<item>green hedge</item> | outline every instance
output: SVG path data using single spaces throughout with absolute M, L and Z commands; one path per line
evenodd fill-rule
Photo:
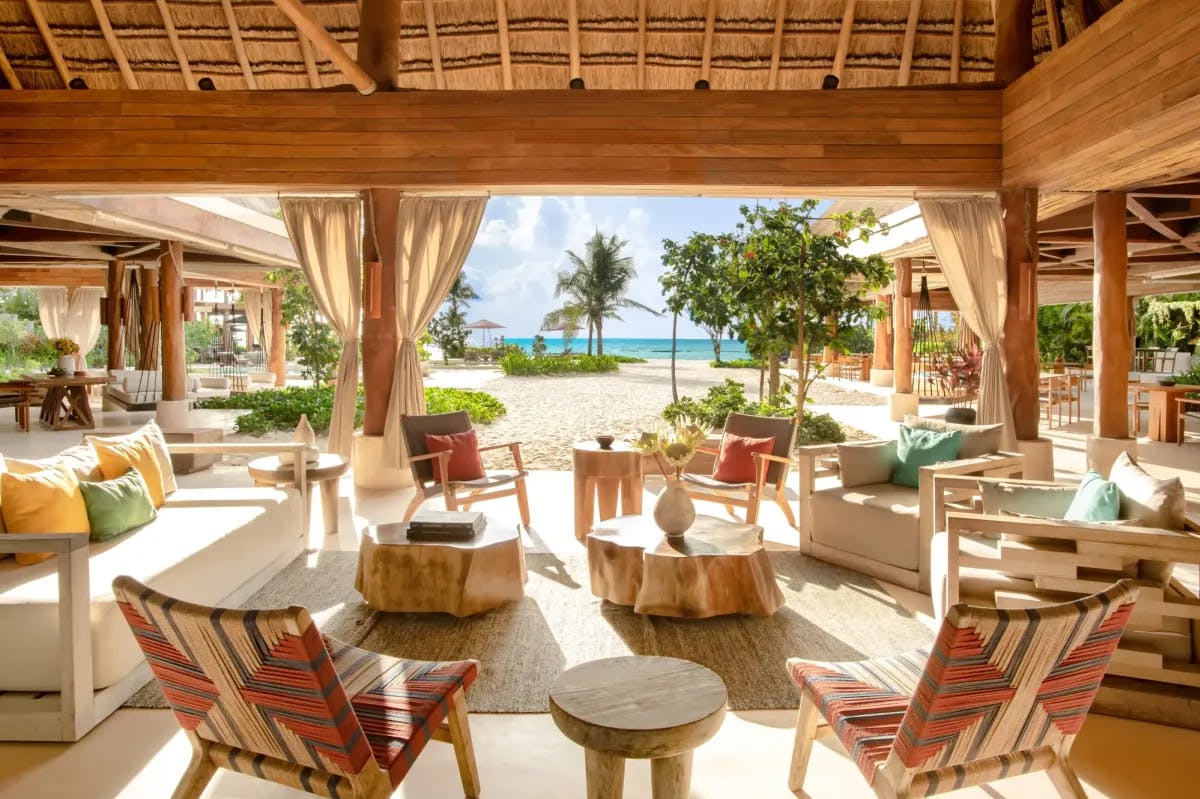
M 616 356 L 568 355 L 551 355 L 531 356 L 523 351 L 513 351 L 505 355 L 500 361 L 500 366 L 506 375 L 523 376 L 586 373 L 597 373 L 617 371 L 619 363 Z
M 605 357 L 610 357 L 614 359 L 620 364 L 642 364 L 647 363 L 647 359 L 633 356 L 617 355 L 603 356 Z
M 741 359 L 723 360 L 714 360 L 709 362 L 710 367 L 715 368 L 749 368 L 758 369 L 765 365 L 761 360 L 746 358 Z
M 753 402 L 747 399 L 742 384 L 727 377 L 722 384 L 711 386 L 706 396 L 699 400 L 689 397 L 683 397 L 665 407 L 661 415 L 669 424 L 675 424 L 685 418 L 695 419 L 715 430 L 723 428 L 727 415 L 731 412 L 773 417 L 788 417 L 794 415 L 795 409 L 791 404 Z M 800 446 L 827 443 L 841 443 L 847 440 L 840 424 L 830 414 L 814 414 L 805 410 L 802 422 L 797 431 L 795 444 Z
M 236 432 L 257 435 L 294 429 L 302 414 L 307 414 L 311 426 L 319 433 L 327 433 L 330 426 L 333 403 L 333 387 L 290 387 L 232 395 L 227 398 L 214 398 L 197 402 L 198 408 L 246 410 L 250 412 L 238 416 L 235 425 Z M 447 388 L 431 387 L 425 389 L 427 413 L 440 413 L 466 409 L 475 423 L 486 424 L 505 414 L 507 409 L 500 401 L 486 392 Z M 363 400 L 360 388 L 356 413 L 355 426 L 361 426 L 363 415 Z

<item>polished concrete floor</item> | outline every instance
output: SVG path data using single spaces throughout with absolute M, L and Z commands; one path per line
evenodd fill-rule
M 0 743 L 0 796 L 54 799 L 157 799 L 169 797 L 189 758 L 190 747 L 168 710 L 120 710 L 79 742 L 71 745 Z M 1074 763 L 1092 798 L 1126 799 L 1192 797 L 1197 795 L 1191 759 L 1200 749 L 1200 733 L 1094 715 L 1087 721 L 1074 749 Z M 563 799 L 585 796 L 582 751 L 559 734 L 548 715 L 477 714 L 471 718 L 484 795 L 496 799 Z M 791 797 L 786 785 L 794 718 L 790 710 L 731 713 L 716 737 L 696 751 L 691 796 L 706 799 L 752 797 L 764 799 Z M 566 472 L 537 472 L 530 478 L 534 526 L 527 547 L 565 553 L 582 550 L 571 533 L 571 479 Z M 339 506 L 340 532 L 330 537 L 313 530 L 312 544 L 329 549 L 354 549 L 358 530 L 365 523 L 399 518 L 409 492 L 355 494 L 348 479 L 343 482 Z M 873 795 L 838 743 L 828 740 L 816 745 L 805 793 L 813 799 L 868 797 Z M 439 798 L 462 795 L 450 747 L 432 742 L 394 796 Z M 1141 458 L 1157 473 L 1181 473 L 1193 504 L 1200 498 L 1200 445 L 1185 447 L 1143 445 Z M 16 432 L 0 421 L 0 453 L 37 458 L 78 442 L 79 433 Z M 209 799 L 300 797 L 304 794 L 223 771 L 204 795 Z M 1027 775 L 948 796 L 1035 799 L 1057 795 L 1044 775 Z M 1057 464 L 1064 473 L 1082 472 L 1082 430 L 1076 427 L 1050 433 L 1061 450 Z M 773 547 L 795 547 L 795 534 L 770 502 L 763 511 L 767 539 Z M 184 478 L 184 483 L 249 484 L 243 467 L 225 465 L 212 472 Z M 647 763 L 633 761 L 626 772 L 626 797 L 650 797 Z M 927 598 L 899 589 L 890 589 L 895 599 L 931 623 Z M 488 512 L 515 523 L 515 502 L 504 500 L 489 504 Z M 128 416 L 103 414 L 102 426 L 129 427 Z M 720 515 L 718 506 L 700 510 Z

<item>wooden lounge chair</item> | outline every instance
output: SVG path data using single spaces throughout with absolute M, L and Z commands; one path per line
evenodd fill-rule
M 726 418 L 724 434 L 753 438 L 775 438 L 773 450 L 770 454 L 755 453 L 756 479 L 750 483 L 725 483 L 711 476 L 683 473 L 691 498 L 721 503 L 732 516 L 734 507 L 745 508 L 747 524 L 756 524 L 761 500 L 768 489 L 773 491 L 773 499 L 783 512 L 791 527 L 797 527 L 796 518 L 787 500 L 786 481 L 791 464 L 791 450 L 796 431 L 795 418 L 762 417 L 731 412 Z M 720 450 L 707 447 L 697 447 L 698 451 L 717 456 Z

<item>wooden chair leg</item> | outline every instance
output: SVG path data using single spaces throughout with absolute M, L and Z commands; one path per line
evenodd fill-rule
M 1047 769 L 1047 773 L 1052 783 L 1062 799 L 1088 799 L 1088 796 L 1082 784 L 1076 775 L 1066 757 L 1060 755 L 1059 759 Z
M 459 501 L 455 491 L 451 488 L 445 492 L 444 497 L 445 506 L 448 511 L 459 511 Z
M 199 799 L 215 773 L 216 767 L 203 749 L 197 749 L 194 753 L 193 758 L 172 796 L 172 799 Z
M 407 522 L 411 520 L 425 499 L 423 492 L 417 486 L 416 492 L 413 498 L 410 502 L 404 514 L 404 521 Z
M 451 742 L 454 748 L 464 794 L 469 799 L 476 799 L 480 794 L 480 784 L 469 726 L 465 694 L 464 689 L 460 688 L 451 696 L 447 721 L 449 726 Z
M 815 739 L 819 718 L 819 711 L 815 702 L 806 692 L 802 692 L 798 714 L 795 740 L 788 781 L 789 790 L 798 795 L 802 792 L 812 746 Z
M 527 488 L 524 477 L 516 480 L 516 495 L 521 519 L 523 524 L 527 530 L 530 526 L 530 515 Z
M 798 528 L 797 521 L 790 504 L 787 499 L 784 487 L 780 486 L 776 488 L 775 497 L 776 502 L 782 510 L 786 518 L 789 525 L 794 528 Z

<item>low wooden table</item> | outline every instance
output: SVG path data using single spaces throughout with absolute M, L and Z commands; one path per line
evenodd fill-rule
M 652 796 L 656 799 L 688 799 L 693 751 L 719 730 L 724 718 L 728 695 L 723 680 L 710 670 L 687 660 L 663 657 L 629 656 L 592 661 L 565 671 L 550 688 L 549 707 L 555 723 L 566 737 L 585 748 L 587 799 L 619 799 L 623 792 L 625 758 L 651 759 Z
M 1200 393 L 1200 386 L 1192 385 L 1165 386 L 1151 383 L 1139 384 L 1135 387 L 1149 395 L 1149 437 L 1152 441 L 1177 442 L 1179 438 L 1177 406 L 1176 400 L 1191 392 Z
M 575 535 L 582 541 L 592 527 L 596 505 L 598 501 L 600 520 L 617 517 L 618 491 L 620 496 L 621 514 L 636 515 L 642 513 L 643 454 L 625 442 L 614 442 L 611 449 L 601 449 L 597 441 L 574 443 L 573 448 L 572 464 L 574 480 Z
M 88 387 L 111 382 L 113 378 L 108 375 L 83 375 L 51 377 L 43 375 L 23 375 L 22 377 L 47 391 L 41 407 L 40 421 L 43 426 L 51 430 L 74 429 L 95 429 L 95 424 L 90 405 Z
M 379 610 L 398 612 L 444 612 L 460 617 L 478 614 L 523 597 L 527 575 L 523 548 L 518 530 L 490 519 L 485 529 L 472 540 L 459 542 L 412 541 L 407 538 L 408 524 L 403 522 L 370 526 L 363 531 L 355 586 L 368 604 Z
M 308 498 L 310 519 L 311 515 L 312 494 L 311 487 L 314 482 L 320 486 L 325 534 L 335 534 L 338 530 L 338 481 L 348 470 L 348 465 L 339 455 L 322 453 L 316 463 L 310 463 L 305 466 L 306 480 L 310 487 Z M 256 485 L 265 486 L 291 485 L 296 478 L 293 464 L 282 464 L 276 455 L 251 460 L 247 465 L 248 471 Z
M 698 514 L 694 524 L 680 540 L 668 540 L 650 518 L 630 515 L 600 524 L 586 537 L 592 594 L 619 605 L 632 606 L 636 613 L 687 618 L 707 618 L 726 614 L 771 615 L 786 603 L 761 540 L 762 528 Z

